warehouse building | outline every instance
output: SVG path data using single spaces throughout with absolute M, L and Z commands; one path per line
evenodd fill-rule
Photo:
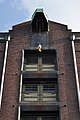
M 18 24 L 12 27 L 12 30 L 9 30 L 9 32 L 0 32 L 0 120 L 79 120 L 80 118 L 80 32 L 72 32 L 69 28 L 68 30 L 68 26 L 63 24 L 48 20 L 48 18 L 43 9 L 36 9 L 36 10 L 33 14 L 31 20 L 20 24 Z

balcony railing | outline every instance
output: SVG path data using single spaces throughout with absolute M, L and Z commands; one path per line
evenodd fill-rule
M 48 102 L 55 102 L 53 103 L 57 102 L 56 99 L 56 93 L 43 93 L 43 96 L 40 96 L 36 93 L 22 93 L 22 102 L 35 102 L 39 101 Z M 41 99 L 41 100 L 40 101 L 40 99 Z
M 38 64 L 32 65 L 26 65 L 25 63 L 23 71 L 55 71 L 55 65 L 46 65 L 48 64 L 40 65 L 36 65 Z

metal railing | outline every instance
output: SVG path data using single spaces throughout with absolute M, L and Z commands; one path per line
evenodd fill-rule
M 55 69 L 55 65 L 49 65 L 45 64 L 41 65 L 33 64 L 35 65 L 28 65 L 24 64 L 23 72 L 24 71 L 54 71 Z

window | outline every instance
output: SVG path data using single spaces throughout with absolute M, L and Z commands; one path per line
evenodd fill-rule
M 42 59 L 41 57 L 38 57 L 38 58 L 32 58 L 33 61 L 30 60 L 31 58 L 29 58 L 30 61 L 29 62 L 30 62 L 30 64 L 28 63 L 28 64 L 24 64 L 24 69 L 25 71 L 54 71 L 54 65 L 51 65 L 51 64 L 47 64 L 48 63 L 44 64 L 44 59 Z M 48 60 L 45 58 L 45 59 Z M 32 62 L 34 62 L 32 63 Z M 34 64 L 33 64 L 34 63 Z
M 56 54 L 54 50 L 52 51 L 44 51 L 41 53 L 37 52 L 39 51 L 34 52 L 36 51 L 30 52 L 30 54 L 25 52 L 24 61 L 24 71 L 40 71 L 38 72 L 43 71 L 55 71 L 57 67 L 56 58 Z
M 33 102 L 42 101 L 46 102 L 44 101 L 49 102 L 56 102 L 57 100 L 57 84 L 54 82 L 49 83 L 41 82 L 43 83 L 39 82 L 41 83 L 36 83 L 32 82 L 34 83 L 29 83 L 23 84 L 22 93 L 22 102 Z
M 23 112 L 21 116 L 21 120 L 59 120 L 59 113 L 56 111 L 56 112 L 32 112 L 32 113 L 26 113 L 24 114 Z M 25 114 L 26 114 L 26 115 Z
M 22 99 L 22 102 L 33 101 L 38 101 L 38 86 L 35 84 L 27 84 L 23 85 Z
M 21 77 L 20 98 L 21 105 L 19 111 L 20 115 L 19 113 L 20 120 L 59 120 L 58 117 L 58 85 L 57 76 L 51 77 L 50 79 L 50 76 L 46 77 L 44 76 L 49 75 L 53 75 L 53 71 L 55 71 L 57 70 L 56 53 L 56 51 L 54 50 L 44 50 L 41 52 L 36 51 L 38 50 L 24 50 L 23 65 L 22 63 L 23 69 L 23 73 Z M 42 72 L 40 74 L 36 73 L 38 72 Z M 42 77 L 39 77 L 39 75 L 42 75 Z M 45 72 L 43 71 L 49 71 L 47 72 L 43 73 Z M 51 114 L 52 110 L 54 112 Z M 56 72 L 54 72 L 55 75 Z M 26 77 L 24 76 L 25 74 L 26 76 Z M 39 108 L 40 106 L 41 108 L 41 109 Z M 50 73 L 52 74 L 47 74 Z M 34 73 L 36 74 L 33 74 Z

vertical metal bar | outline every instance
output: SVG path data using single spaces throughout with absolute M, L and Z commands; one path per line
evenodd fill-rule
M 37 120 L 42 120 L 42 118 L 43 117 L 39 116 L 38 115 Z
M 1 109 L 2 97 L 4 84 L 4 80 L 6 67 L 7 58 L 8 50 L 8 45 L 10 40 L 10 36 L 8 36 L 8 40 L 6 42 L 5 52 L 4 59 L 3 67 L 2 76 L 1 85 L 0 98 L 0 107 Z
M 22 90 L 22 76 L 21 74 L 20 83 L 20 93 L 19 98 L 19 102 L 21 102 Z
M 22 75 L 21 73 L 20 84 L 20 91 L 19 102 L 21 102 L 21 98 L 22 88 Z M 21 67 L 21 71 L 23 71 L 24 63 L 24 50 L 22 50 L 22 62 Z
M 74 65 L 75 70 L 76 82 L 77 88 L 78 98 L 79 108 L 79 112 L 80 110 L 80 92 L 79 79 L 77 66 L 76 55 L 75 50 L 74 39 L 72 42 L 72 49 L 73 53 Z
M 18 120 L 20 120 L 20 105 L 18 108 Z
M 42 101 L 43 99 L 43 84 L 39 84 L 39 101 Z
M 42 58 L 40 57 L 38 57 L 38 71 L 42 71 Z
M 21 102 L 22 90 L 22 75 L 21 73 L 20 84 L 20 93 L 19 98 L 19 102 Z M 24 50 L 22 50 L 22 62 L 21 67 L 21 71 L 23 71 L 24 63 Z M 18 108 L 18 120 L 20 120 L 20 105 Z
M 22 60 L 21 71 L 23 71 L 24 63 L 24 50 L 22 50 Z

